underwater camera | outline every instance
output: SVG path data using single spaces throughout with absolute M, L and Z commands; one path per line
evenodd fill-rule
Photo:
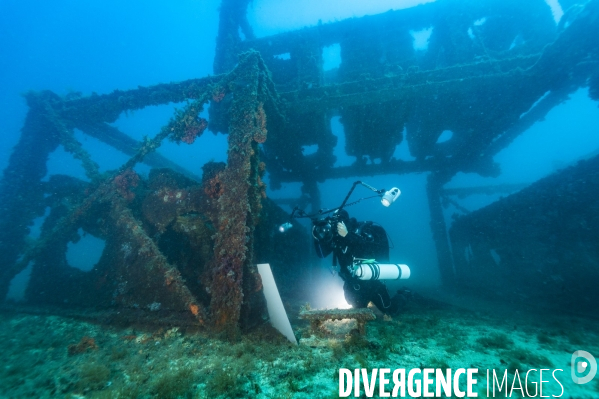
M 349 217 L 346 211 L 338 210 L 331 216 L 326 217 L 321 219 L 313 219 L 313 225 L 312 232 L 313 238 L 319 241 L 326 242 L 330 241 L 338 234 L 336 226 L 340 222 L 346 221 Z
M 311 218 L 313 226 L 312 231 L 313 238 L 319 241 L 326 242 L 330 242 L 337 234 L 337 223 L 348 220 L 350 215 L 342 208 L 356 204 L 362 200 L 376 197 L 380 197 L 383 206 L 388 207 L 400 196 L 401 192 L 396 186 L 389 190 L 381 189 L 377 189 L 361 181 L 356 181 L 353 184 L 341 205 L 339 207 L 326 211 L 321 210 L 316 215 L 308 215 L 296 206 L 291 215 L 291 219 L 296 218 Z M 376 195 L 359 199 L 349 204 L 347 202 L 357 185 L 361 185 L 376 193 Z M 279 226 L 279 231 L 282 233 L 286 232 L 292 225 L 288 222 Z M 329 213 L 333 214 L 323 218 L 318 217 Z
M 309 215 L 297 206 L 292 211 L 290 218 L 310 218 L 312 222 L 312 236 L 319 245 L 324 244 L 329 247 L 335 248 L 338 244 L 336 239 L 339 235 L 337 227 L 338 223 L 342 222 L 349 226 L 350 216 L 344 208 L 356 204 L 365 199 L 379 197 L 383 206 L 388 207 L 397 200 L 401 192 L 396 186 L 389 190 L 381 189 L 380 190 L 360 181 L 355 181 L 342 203 L 339 207 L 327 211 L 320 210 L 317 214 Z M 354 258 L 353 264 L 348 268 L 352 276 L 359 280 L 389 280 L 408 279 L 411 273 L 410 268 L 404 264 L 379 263 L 374 259 L 362 259 Z M 358 235 L 365 241 L 360 245 L 379 246 L 384 241 L 385 248 L 389 249 L 386 234 L 382 226 L 373 226 L 373 222 L 365 222 L 360 225 L 354 233 Z M 348 204 L 349 199 L 358 183 L 376 193 L 372 196 L 361 198 Z M 285 232 L 291 227 L 289 222 L 279 226 L 279 232 Z M 377 256 L 381 255 L 380 251 L 376 250 L 368 256 Z M 335 266 L 335 257 L 332 258 Z M 388 253 L 383 257 L 388 258 Z M 381 238 L 382 234 L 386 238 Z

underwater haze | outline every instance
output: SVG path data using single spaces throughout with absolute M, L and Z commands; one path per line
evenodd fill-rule
M 261 398 L 412 397 L 534 397 L 599 398 L 599 376 L 595 376 L 599 354 L 599 94 L 599 0 L 378 0 L 305 0 L 56 1 L 0 0 L 0 202 L 0 394 L 0 398 Z M 273 290 L 255 268 L 256 263 L 270 263 L 286 316 L 265 302 L 263 290 Z M 297 342 L 291 342 L 269 321 L 288 318 Z M 361 281 L 354 270 L 379 266 L 382 280 Z M 389 207 L 381 206 L 381 195 L 396 186 L 402 193 Z M 446 371 L 454 380 L 443 390 L 439 375 Z M 335 212 L 346 199 L 348 219 Z M 405 382 L 397 383 L 397 369 L 405 371 Z M 474 368 L 476 381 L 466 378 Z

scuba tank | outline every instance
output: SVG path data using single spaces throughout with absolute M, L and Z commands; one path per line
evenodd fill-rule
M 404 264 L 385 264 L 376 262 L 374 259 L 355 259 L 351 272 L 352 276 L 361 280 L 387 280 L 408 279 L 410 276 L 410 270 L 408 266 Z

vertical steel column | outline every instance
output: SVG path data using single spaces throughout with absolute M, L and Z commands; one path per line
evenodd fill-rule
M 444 183 L 436 174 L 433 173 L 428 176 L 427 183 L 427 192 L 430 214 L 430 224 L 435 244 L 442 283 L 447 286 L 453 286 L 455 278 L 449 241 L 448 240 L 447 229 L 443 214 L 443 210 L 440 198 L 441 189 Z
M 259 199 L 249 197 L 260 194 L 253 188 L 258 186 L 258 176 L 253 169 L 258 152 L 257 141 L 263 138 L 259 135 L 265 134 L 265 118 L 262 105 L 258 100 L 260 80 L 260 55 L 256 52 L 250 52 L 240 56 L 240 62 L 234 72 L 236 88 L 229 114 L 230 118 L 228 139 L 229 145 L 226 169 L 222 173 L 223 193 L 218 202 L 219 212 L 218 230 L 215 242 L 212 281 L 210 291 L 212 297 L 210 307 L 215 329 L 224 332 L 231 337 L 236 336 L 239 332 L 240 311 L 243 300 L 243 277 L 244 267 L 253 262 L 253 244 L 254 222 L 258 215 L 253 213 L 258 211 L 255 205 Z
M 12 278 L 21 271 L 15 266 L 18 258 L 25 248 L 29 227 L 35 217 L 43 215 L 44 211 L 44 196 L 42 179 L 47 173 L 46 165 L 49 154 L 55 150 L 59 144 L 60 133 L 54 123 L 49 118 L 46 111 L 47 102 L 58 101 L 58 96 L 51 92 L 45 91 L 40 93 L 29 93 L 26 97 L 29 111 L 26 117 L 19 142 L 14 149 L 0 185 L 0 253 L 2 257 L 0 264 L 0 301 L 3 301 L 8 291 Z

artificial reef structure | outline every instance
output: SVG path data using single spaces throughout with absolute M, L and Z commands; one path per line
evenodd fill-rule
M 259 262 L 271 262 L 275 275 L 290 282 L 302 274 L 309 237 L 299 226 L 287 235 L 272 235 L 272 220 L 282 220 L 283 210 L 266 197 L 262 177 L 267 170 L 274 191 L 285 182 L 301 182 L 302 198 L 288 199 L 314 211 L 320 209 L 319 183 L 335 178 L 427 172 L 427 190 L 433 235 L 443 284 L 453 288 L 480 286 L 498 270 L 486 255 L 464 259 L 466 247 L 473 255 L 494 249 L 504 260 L 505 245 L 500 246 L 482 238 L 502 236 L 487 230 L 488 223 L 503 231 L 510 228 L 507 220 L 493 224 L 502 208 L 500 203 L 456 221 L 449 235 L 442 209 L 457 193 L 442 187 L 459 171 L 497 177 L 501 172 L 492 157 L 579 88 L 589 86 L 591 98 L 599 101 L 599 0 L 560 0 L 564 15 L 556 26 L 549 6 L 542 0 L 441 0 L 407 9 L 324 24 L 256 39 L 246 16 L 249 0 L 222 0 L 213 76 L 87 97 L 60 97 L 50 91 L 26 94 L 29 111 L 22 132 L 0 184 L 0 254 L 0 301 L 5 297 L 12 279 L 29 265 L 33 265 L 25 303 L 127 314 L 145 314 L 164 320 L 186 318 L 190 323 L 233 334 L 261 320 L 264 309 L 260 279 L 253 265 Z M 227 164 L 208 163 L 196 171 L 186 170 L 156 153 L 164 139 L 184 144 L 194 142 L 206 129 L 228 135 Z M 123 112 L 171 102 L 184 104 L 157 134 L 138 142 L 111 125 Z M 65 254 L 69 242 L 76 241 L 80 230 L 107 241 L 101 259 L 90 273 L 69 267 Z M 102 173 L 74 135 L 75 128 L 130 156 L 129 160 L 114 172 Z M 47 156 L 60 145 L 82 163 L 89 182 L 57 175 L 45 182 Z M 346 154 L 357 157 L 354 165 L 334 168 L 336 137 L 331 133 L 330 119 L 340 115 L 346 137 Z M 322 52 L 332 47 L 339 49 L 341 64 L 325 71 Z M 33 220 L 43 214 L 50 207 L 38 240 L 27 236 Z M 467 196 L 485 190 L 511 193 L 517 187 L 466 188 L 458 193 Z M 429 32 L 428 49 L 415 49 L 413 32 Z M 142 161 L 153 168 L 148 179 L 141 179 L 132 168 Z M 406 140 L 412 158 L 395 159 L 394 149 Z M 480 273 L 464 273 L 477 258 L 486 259 Z M 533 267 L 513 255 L 510 268 Z M 527 190 L 520 192 L 508 205 L 525 203 Z M 599 253 L 587 251 L 590 260 L 582 268 L 599 261 Z M 199 116 L 206 104 L 210 104 L 208 121 Z M 446 129 L 453 133 L 450 140 L 438 142 Z M 303 147 L 318 146 L 314 154 L 303 154 Z M 597 226 L 596 217 L 590 223 L 589 235 Z M 581 167 L 581 177 L 591 169 Z
M 274 122 L 280 116 L 279 100 L 260 55 L 251 51 L 240 56 L 239 65 L 228 74 L 171 85 L 161 85 L 124 92 L 116 91 L 108 95 L 65 100 L 49 92 L 27 94 L 30 109 L 21 136 L 4 176 L 2 196 L 5 211 L 2 223 L 2 251 L 4 258 L 0 296 L 5 297 L 12 278 L 31 264 L 31 276 L 26 292 L 26 303 L 105 310 L 115 309 L 118 314 L 133 312 L 128 318 L 140 320 L 145 310 L 154 313 L 148 317 L 176 320 L 186 317 L 201 327 L 205 325 L 234 335 L 241 329 L 262 321 L 265 307 L 255 263 L 263 259 L 285 258 L 285 253 L 277 255 L 280 246 L 296 248 L 306 236 L 299 227 L 287 236 L 273 236 L 261 221 L 283 211 L 266 198 L 263 177 L 265 165 L 259 158 L 258 144 L 265 142 L 267 135 L 266 111 Z M 189 145 L 203 134 L 209 123 L 199 116 L 208 101 L 228 101 L 228 156 L 226 164 L 209 162 L 203 166 L 201 179 L 155 153 L 165 139 Z M 186 103 L 155 136 L 138 143 L 108 124 L 116 119 L 121 112 L 151 105 L 182 101 Z M 78 129 L 109 144 L 132 157 L 115 171 L 103 173 L 74 136 L 74 129 Z M 78 240 L 80 231 L 105 240 L 105 247 L 98 263 L 90 272 L 84 272 L 69 265 L 66 258 L 67 244 Z M 59 144 L 82 162 L 89 182 L 62 175 L 52 176 L 44 182 L 47 157 Z M 32 241 L 26 236 L 33 217 L 43 215 L 47 207 L 51 209 L 44 221 L 40 238 Z M 148 179 L 141 179 L 132 168 L 141 160 L 153 166 Z M 293 258 L 300 263 L 301 255 Z

